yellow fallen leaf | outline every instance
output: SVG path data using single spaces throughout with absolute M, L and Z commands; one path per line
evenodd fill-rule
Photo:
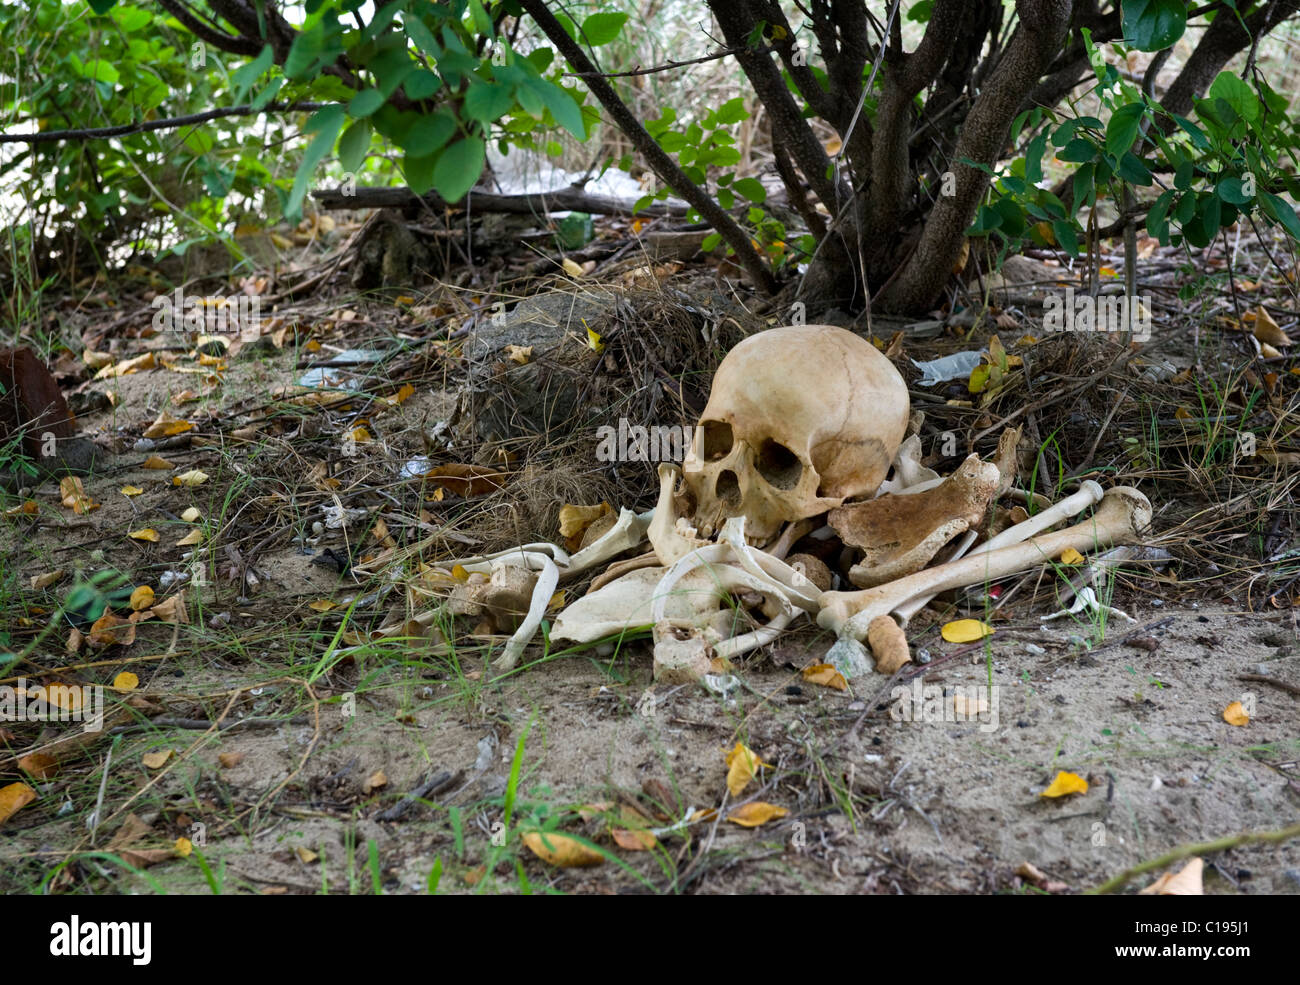
M 743 827 L 757 827 L 770 821 L 787 816 L 790 812 L 785 808 L 765 802 L 760 801 L 750 803 L 736 809 L 727 815 L 727 820 Z
M 1194 856 L 1178 873 L 1163 873 L 1154 883 L 1139 891 L 1138 895 L 1204 895 L 1203 886 L 1203 860 Z
M 559 511 L 559 530 L 562 537 L 568 539 L 581 536 L 596 519 L 613 512 L 612 508 L 606 501 L 596 505 L 591 506 L 567 504 L 562 505 Z
M 203 532 L 199 529 L 193 530 L 184 537 L 177 541 L 175 546 L 191 546 L 199 544 L 203 542 Z
M 1056 798 L 1076 793 L 1085 794 L 1089 788 L 1086 780 L 1074 773 L 1059 771 L 1049 787 L 1039 794 L 1043 797 Z
M 147 768 L 155 770 L 161 768 L 168 760 L 172 754 L 172 749 L 162 749 L 153 751 L 146 753 L 142 756 L 142 762 Z
M 66 476 L 60 482 L 60 491 L 62 505 L 73 510 L 76 514 L 84 514 L 98 508 L 100 504 L 96 502 L 85 492 L 83 484 L 79 478 L 71 476 Z
M 975 641 L 994 634 L 993 628 L 978 620 L 972 619 L 964 619 L 946 623 L 941 630 L 941 634 L 944 640 L 955 643 L 962 643 Z
M 83 361 L 88 368 L 98 370 L 113 364 L 113 357 L 110 353 L 94 351 L 90 349 L 84 349 L 82 357 Z
M 1188 420 L 1194 417 L 1193 413 L 1186 406 L 1178 406 L 1175 411 L 1174 418 L 1180 420 Z
M 101 368 L 95 376 L 95 380 L 112 378 L 116 378 L 143 370 L 156 368 L 158 364 L 154 352 L 148 352 L 139 356 Z
M 155 454 L 151 456 L 142 463 L 140 467 L 145 469 L 156 470 L 168 470 L 174 467 L 172 464 Z
M 121 494 L 128 497 L 132 497 L 140 495 L 144 492 L 143 488 L 132 485 L 125 485 L 120 490 Z
M 7 517 L 16 517 L 22 515 L 37 515 L 39 512 L 39 505 L 33 500 L 29 499 L 17 506 L 5 510 L 4 515 Z
M 181 515 L 181 519 L 187 522 L 196 522 L 202 518 L 201 512 L 195 507 L 191 506 L 184 511 Z
M 314 611 L 319 612 L 327 612 L 337 607 L 337 603 L 326 599 L 322 599 L 308 603 L 308 607 Z
M 134 611 L 141 611 L 152 607 L 155 599 L 155 594 L 152 588 L 147 585 L 142 585 L 134 588 L 130 598 L 130 608 Z
M 575 837 L 555 832 L 528 832 L 522 835 L 522 842 L 538 857 L 549 864 L 559 867 L 586 867 L 601 864 L 605 857 L 599 852 Z
M 30 580 L 32 589 L 37 591 L 42 590 L 56 583 L 64 576 L 64 569 L 59 569 L 54 571 L 32 576 Z
M 176 854 L 183 858 L 189 858 L 193 850 L 192 842 L 188 839 L 184 837 L 179 837 L 174 844 L 173 848 Z
M 208 475 L 200 470 L 191 470 L 174 477 L 173 478 L 173 485 L 179 486 L 192 487 L 200 485 L 208 479 Z
M 848 690 L 848 685 L 844 678 L 833 664 L 818 663 L 802 669 L 802 678 L 810 683 L 841 690 Z
M 140 683 L 137 675 L 128 671 L 123 671 L 115 676 L 112 686 L 115 690 L 124 691 L 128 691 L 136 689 Z
M 732 797 L 738 796 L 754 777 L 761 766 L 769 765 L 762 762 L 754 752 L 741 742 L 737 742 L 733 748 L 726 753 L 725 762 L 728 768 L 727 787 Z
M 36 792 L 25 783 L 15 782 L 0 789 L 0 824 L 2 824 L 20 809 L 36 799 Z
M 1250 718 L 1240 701 L 1235 701 L 1227 706 L 1222 715 L 1224 721 L 1231 725 L 1239 727 L 1248 725 Z
M 160 540 L 160 536 L 157 531 L 151 528 L 145 528 L 140 530 L 129 532 L 128 535 L 131 539 L 156 543 Z
M 160 413 L 158 417 L 143 433 L 145 438 L 154 439 L 169 437 L 192 430 L 195 426 L 192 422 L 175 418 L 165 410 Z
M 398 404 L 402 404 L 411 396 L 415 393 L 415 389 L 411 384 L 407 383 L 401 386 L 393 398 Z
M 363 783 L 363 794 L 368 795 L 376 790 L 387 786 L 389 782 L 385 773 L 381 768 L 370 775 Z
M 372 437 L 369 432 L 365 427 L 357 427 L 350 432 L 350 437 L 358 444 L 366 443 L 371 441 Z
M 574 278 L 582 277 L 583 269 L 581 265 L 567 257 L 562 260 L 562 266 L 566 274 Z
M 303 846 L 296 846 L 295 853 L 301 862 L 308 865 L 318 859 L 318 854 Z
M 1061 554 L 1060 559 L 1063 564 L 1070 565 L 1078 565 L 1084 561 L 1084 557 L 1076 550 L 1072 548 L 1068 548 Z
M 605 344 L 601 335 L 589 326 L 585 325 L 587 320 L 583 319 L 583 323 L 586 330 L 589 349 L 590 348 L 598 353 L 604 350 Z

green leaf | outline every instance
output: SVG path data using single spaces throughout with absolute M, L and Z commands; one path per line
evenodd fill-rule
M 1240 117 L 1252 121 L 1257 119 L 1261 110 L 1260 99 L 1253 88 L 1232 72 L 1220 72 L 1206 93 L 1210 99 L 1223 98 Z
M 1095 160 L 1098 150 L 1095 144 L 1084 138 L 1075 138 L 1069 141 L 1056 155 L 1061 161 L 1071 163 L 1086 163 Z
M 1180 164 L 1176 170 L 1174 180 L 1174 187 L 1180 191 L 1186 191 L 1191 185 L 1194 175 L 1194 167 L 1191 161 L 1185 161 Z
M 743 178 L 735 180 L 731 187 L 737 192 L 752 202 L 759 204 L 765 203 L 766 197 L 766 190 L 759 180 L 753 178 Z
M 712 252 L 722 242 L 722 237 L 720 233 L 712 233 L 703 240 L 701 244 L 701 249 L 706 252 Z
M 425 99 L 431 96 L 441 88 L 442 82 L 436 74 L 423 69 L 419 69 L 409 75 L 403 84 L 404 91 L 409 99 L 417 101 Z
M 529 80 L 528 87 L 537 94 L 554 117 L 557 123 L 580 140 L 585 140 L 587 135 L 580 106 L 575 97 L 570 91 L 546 80 Z
M 475 81 L 470 84 L 463 103 L 465 115 L 472 119 L 476 119 L 486 124 L 494 122 L 507 113 L 515 104 L 513 93 L 509 87 L 493 82 Z
M 325 49 L 325 36 L 323 30 L 319 24 L 313 28 L 299 32 L 292 45 L 283 67 L 284 76 L 292 80 L 302 80 L 308 76 Z
M 88 0 L 88 4 L 95 14 L 101 15 L 105 14 L 115 6 L 117 0 Z
M 1211 145 L 1209 140 L 1204 131 L 1189 120 L 1176 114 L 1172 114 L 1174 120 L 1190 137 L 1195 148 L 1202 150 L 1208 150 Z
M 430 155 L 444 146 L 457 129 L 456 120 L 448 110 L 441 109 L 433 114 L 422 117 L 412 124 L 407 136 L 405 146 L 408 156 L 419 157 Z
M 492 20 L 479 0 L 470 0 L 469 7 L 476 31 L 483 36 L 492 37 L 494 33 L 494 26 Z
M 1141 120 L 1145 107 L 1140 101 L 1121 106 L 1114 111 L 1107 126 L 1106 137 L 1106 151 L 1117 157 L 1131 149 L 1138 135 Z
M 415 16 L 409 16 L 403 24 L 408 37 L 421 52 L 436 60 L 442 54 L 442 50 L 429 28 Z
M 353 118 L 360 119 L 368 117 L 377 111 L 386 101 L 383 93 L 376 89 L 366 89 L 355 96 L 349 103 L 348 112 Z
M 603 45 L 612 41 L 617 37 L 628 17 L 628 14 L 619 12 L 603 12 L 593 14 L 585 18 L 582 23 L 581 34 L 582 40 L 592 47 Z
M 1266 192 L 1262 192 L 1264 210 L 1281 224 L 1294 239 L 1300 241 L 1300 219 L 1293 208 L 1283 199 L 1276 195 Z
M 1119 162 L 1118 174 L 1126 181 L 1132 184 L 1145 187 L 1152 185 L 1152 175 L 1146 164 L 1137 156 L 1130 152 L 1125 152 Z
M 1047 130 L 1043 130 L 1031 140 L 1026 149 L 1025 162 L 1025 181 L 1031 185 L 1036 185 L 1043 179 L 1042 158 L 1045 152 L 1048 138 Z
M 437 154 L 414 156 L 408 153 L 404 159 L 403 166 L 403 174 L 409 188 L 417 195 L 423 195 L 433 187 L 433 173 L 437 158 Z
M 330 105 L 316 112 L 304 127 L 305 131 L 317 133 L 306 149 L 296 175 L 285 209 L 286 215 L 293 218 L 300 216 L 302 202 L 313 174 L 318 164 L 332 149 L 346 116 L 342 105 Z
M 736 97 L 723 103 L 716 112 L 716 119 L 718 124 L 725 125 L 735 124 L 749 117 L 750 113 L 745 109 L 743 97 Z
M 1139 50 L 1147 52 L 1157 51 L 1169 47 L 1179 40 L 1186 30 L 1187 6 L 1182 0 L 1123 0 L 1123 29 L 1125 38 Z
M 242 103 L 246 95 L 258 78 L 273 64 L 274 54 L 271 45 L 266 45 L 258 56 L 252 61 L 242 66 L 232 74 L 231 79 L 234 100 L 236 104 Z
M 1233 176 L 1225 178 L 1218 183 L 1215 190 L 1219 198 L 1226 202 L 1236 205 L 1248 205 L 1252 200 L 1253 196 L 1245 194 L 1243 178 Z
M 433 186 L 448 203 L 458 202 L 468 192 L 481 175 L 485 162 L 485 146 L 483 141 L 476 137 L 466 137 L 449 146 L 440 156 L 433 171 Z
M 1079 255 L 1079 245 L 1076 231 L 1072 222 L 1063 219 L 1052 222 L 1052 228 L 1057 244 L 1071 256 L 1074 257 Z
M 371 137 L 371 125 L 368 120 L 356 120 L 344 133 L 339 142 L 338 153 L 340 164 L 345 171 L 355 173 L 363 163 L 369 149 Z

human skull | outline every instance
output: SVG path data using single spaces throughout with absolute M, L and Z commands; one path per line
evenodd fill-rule
M 868 341 L 844 329 L 820 324 L 773 328 L 745 339 L 726 355 L 715 374 L 711 394 L 683 465 L 686 507 L 700 536 L 711 537 L 726 517 L 745 516 L 745 533 L 755 540 L 771 539 L 784 522 L 812 517 L 841 505 L 848 498 L 873 494 L 887 475 L 908 423 L 909 401 L 905 382 L 889 360 Z

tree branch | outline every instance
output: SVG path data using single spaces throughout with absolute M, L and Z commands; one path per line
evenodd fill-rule
M 681 197 L 693 206 L 723 238 L 733 250 L 737 261 L 760 290 L 770 294 L 776 291 L 776 281 L 770 270 L 759 256 L 746 233 L 706 192 L 691 181 L 672 158 L 659 146 L 632 112 L 621 100 L 578 44 L 567 33 L 542 0 L 521 0 L 521 5 L 575 70 L 585 73 L 587 86 L 661 179 Z
M 294 102 L 290 103 L 271 103 L 257 110 L 247 104 L 233 107 L 219 108 L 185 116 L 117 125 L 109 127 L 40 132 L 32 134 L 0 134 L 0 144 L 13 143 L 44 144 L 66 140 L 82 140 L 101 139 L 174 128 L 202 123 L 225 117 L 254 115 L 271 112 L 315 111 L 332 104 L 319 102 Z

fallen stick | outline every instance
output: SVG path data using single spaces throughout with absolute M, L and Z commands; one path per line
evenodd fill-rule
M 321 208 L 328 210 L 352 209 L 406 208 L 424 205 L 436 211 L 452 208 L 461 211 L 540 215 L 555 211 L 574 211 L 610 215 L 665 216 L 686 216 L 688 206 L 653 202 L 634 213 L 635 202 L 614 197 L 593 195 L 574 187 L 546 193 L 505 195 L 479 190 L 471 190 L 465 198 L 454 204 L 448 202 L 435 192 L 419 196 L 408 188 L 382 188 L 364 187 L 347 194 L 341 189 L 329 189 L 313 193 L 313 197 Z

